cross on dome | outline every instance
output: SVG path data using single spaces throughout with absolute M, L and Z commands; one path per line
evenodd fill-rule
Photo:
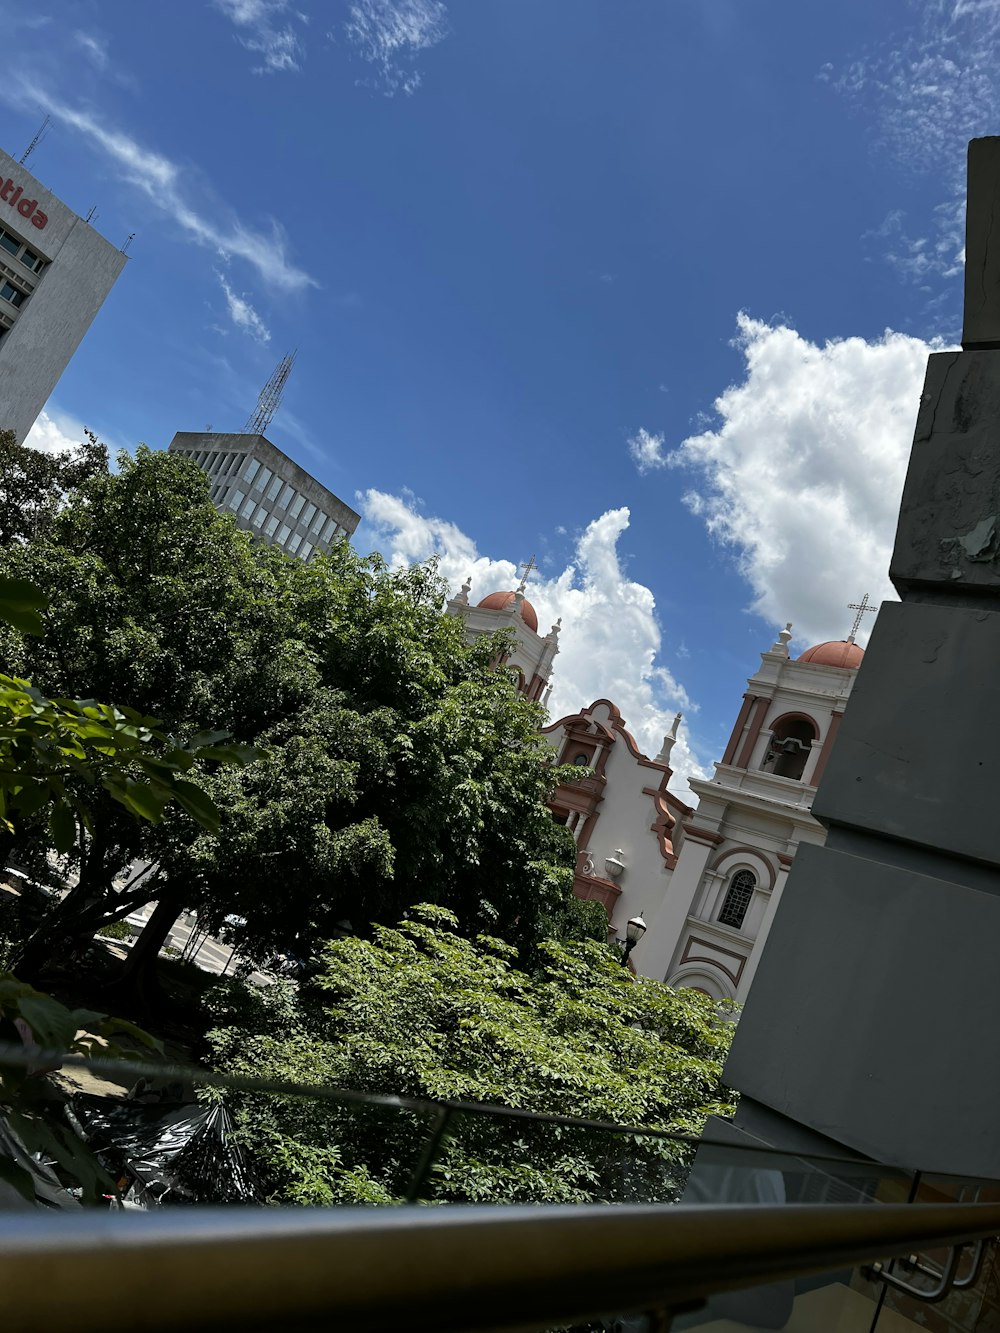
M 877 605 L 869 603 L 867 592 L 860 603 L 856 603 L 848 604 L 848 608 L 857 612 L 851 631 L 846 642 L 854 643 L 856 636 L 861 624 L 864 614 L 877 612 Z
M 527 562 L 518 566 L 519 569 L 523 570 L 523 575 L 517 589 L 517 591 L 523 594 L 529 577 L 532 571 L 537 568 L 534 553 Z

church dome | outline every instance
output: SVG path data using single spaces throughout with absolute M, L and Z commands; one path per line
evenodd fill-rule
M 506 609 L 515 598 L 515 593 L 511 591 L 499 591 L 490 594 L 478 603 L 478 607 L 499 611 Z M 538 619 L 535 609 L 525 597 L 521 603 L 521 615 L 523 620 L 532 631 L 537 632 L 538 628 Z
M 854 642 L 848 641 L 828 641 L 808 648 L 796 661 L 822 666 L 855 669 L 860 666 L 865 652 Z

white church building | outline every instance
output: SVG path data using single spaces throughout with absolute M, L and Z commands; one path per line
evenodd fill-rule
M 712 778 L 690 782 L 696 806 L 670 790 L 670 755 L 680 716 L 654 759 L 642 754 L 615 704 L 604 698 L 542 729 L 558 761 L 588 770 L 579 780 L 560 784 L 552 799 L 553 817 L 569 827 L 578 846 L 574 889 L 580 898 L 600 900 L 609 914 L 609 934 L 624 940 L 627 920 L 640 914 L 648 927 L 628 960 L 637 973 L 743 1003 L 799 844 L 824 842 L 825 830 L 809 811 L 864 654 L 852 639 L 820 643 L 793 659 L 790 655 L 791 626 L 785 626 L 749 681 L 729 742 Z M 515 629 L 516 647 L 503 664 L 517 669 L 525 694 L 543 701 L 558 648 L 559 624 L 543 637 L 524 591 L 492 593 L 472 607 L 467 582 L 447 610 L 464 616 L 470 635 L 507 626 Z

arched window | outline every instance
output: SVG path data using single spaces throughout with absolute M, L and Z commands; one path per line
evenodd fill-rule
M 719 922 L 737 929 L 741 928 L 756 887 L 757 881 L 755 875 L 749 870 L 743 869 L 738 871 L 731 877 L 723 904 L 718 918 Z
M 818 736 L 818 730 L 812 721 L 802 716 L 781 718 L 775 725 L 769 747 L 761 766 L 777 776 L 801 781 L 806 764 L 811 752 L 811 744 Z

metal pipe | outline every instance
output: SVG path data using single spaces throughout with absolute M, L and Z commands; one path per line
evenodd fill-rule
M 145 1333 L 260 1333 L 284 1330 L 363 1328 L 369 1333 L 497 1333 L 501 1330 L 537 1330 L 606 1316 L 624 1308 L 670 1311 L 713 1294 L 847 1267 L 932 1246 L 952 1245 L 1000 1233 L 1000 1204 L 884 1205 L 707 1206 L 463 1207 L 309 1210 L 179 1210 L 152 1214 L 89 1213 L 71 1216 L 0 1216 L 0 1325 L 6 1333 L 34 1333 L 41 1328 L 61 1328 L 70 1333 L 132 1333 L 138 1317 Z

